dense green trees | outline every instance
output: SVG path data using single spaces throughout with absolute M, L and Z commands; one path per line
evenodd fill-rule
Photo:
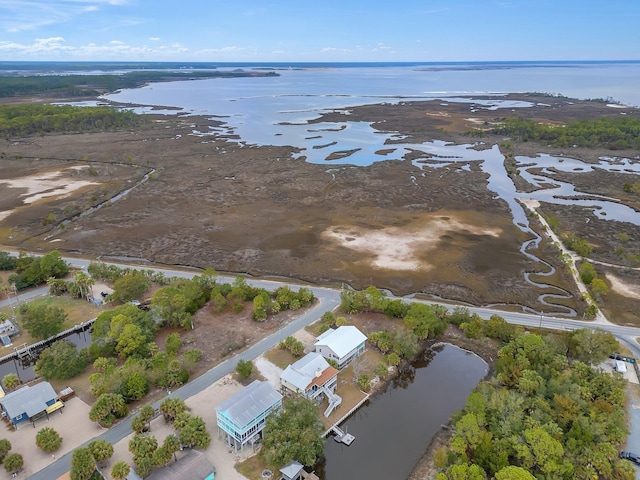
M 17 258 L 9 254 L 9 252 L 4 251 L 0 251 L 0 270 L 12 270 L 16 268 L 17 262 Z
M 42 133 L 62 132 L 95 131 L 132 127 L 142 122 L 139 116 L 129 110 L 122 110 L 109 107 L 80 107 L 65 105 L 53 105 L 32 103 L 30 104 L 0 105 L 0 131 L 5 136 L 25 136 Z
M 506 479 L 552 479 L 603 478 L 634 479 L 633 471 L 617 455 L 619 445 L 626 439 L 624 380 L 589 367 L 585 362 L 598 363 L 618 348 L 612 336 L 602 331 L 577 330 L 543 337 L 532 333 L 516 336 L 499 350 L 496 365 L 496 377 L 480 384 L 469 397 L 465 408 L 454 420 L 455 429 L 450 444 L 450 451 L 438 479 L 443 480 L 457 478 L 457 469 L 467 469 L 476 466 L 485 478 Z
M 98 439 L 90 442 L 87 446 L 97 464 L 101 466 L 105 465 L 108 459 L 112 457 L 114 452 L 114 448 L 112 444 L 104 440 Z
M 89 480 L 95 471 L 96 469 L 96 464 L 90 449 L 87 447 L 79 447 L 74 450 L 72 455 L 70 475 L 71 480 Z
M 96 422 L 102 426 L 107 427 L 112 425 L 116 418 L 122 418 L 126 416 L 129 411 L 124 398 L 121 394 L 109 393 L 105 393 L 100 395 L 90 410 L 89 415 L 89 420 Z
M 237 71 L 201 70 L 178 71 L 156 70 L 135 70 L 140 66 L 134 65 L 134 70 L 121 74 L 106 74 L 88 75 L 84 74 L 62 75 L 57 74 L 47 75 L 6 75 L 0 76 L 0 98 L 39 94 L 43 93 L 50 97 L 58 97 L 63 98 L 87 96 L 95 97 L 104 92 L 112 92 L 119 89 L 140 87 L 150 82 L 185 80 L 195 78 L 225 78 L 265 76 L 267 77 L 278 76 L 276 72 Z
M 557 125 L 543 124 L 533 120 L 517 118 L 508 118 L 504 120 L 503 124 L 493 129 L 492 133 L 503 135 L 508 135 L 517 140 L 524 141 L 535 141 L 559 147 L 569 147 L 575 145 L 582 147 L 602 147 L 614 150 L 621 149 L 640 149 L 640 119 L 620 116 L 616 118 L 602 118 L 571 121 L 564 125 Z
M 21 251 L 15 263 L 15 270 L 17 271 L 9 276 L 9 282 L 15 285 L 17 290 L 22 290 L 34 286 L 44 284 L 50 277 L 57 278 L 61 278 L 65 276 L 69 273 L 69 266 L 61 257 L 59 251 L 53 251 L 48 254 L 41 257 L 30 256 Z
M 53 336 L 61 332 L 63 325 L 67 318 L 65 311 L 61 308 L 40 303 L 34 304 L 26 304 L 20 310 L 19 318 L 22 325 L 36 340 L 44 340 Z
M 267 417 L 264 433 L 263 447 L 261 453 L 270 465 L 284 465 L 295 459 L 307 466 L 314 465 L 323 452 L 324 442 L 322 435 L 324 427 L 319 417 L 315 403 L 303 397 L 294 397 L 285 399 L 281 410 Z
M 39 356 L 35 366 L 35 371 L 47 380 L 56 379 L 63 380 L 71 378 L 83 371 L 90 362 L 85 351 L 78 352 L 76 345 L 63 339 L 55 342 L 49 347 L 42 351 Z

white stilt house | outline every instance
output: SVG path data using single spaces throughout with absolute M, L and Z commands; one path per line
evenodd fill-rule
M 360 356 L 365 350 L 365 345 L 367 338 L 356 326 L 342 326 L 335 329 L 330 329 L 320 335 L 314 345 L 316 352 L 320 353 L 324 358 L 336 361 L 340 370 L 347 366 L 354 359 Z

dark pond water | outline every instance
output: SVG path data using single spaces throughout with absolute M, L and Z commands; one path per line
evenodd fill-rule
M 451 345 L 440 345 L 424 352 L 409 368 L 388 385 L 385 391 L 377 394 L 341 426 L 356 437 L 354 443 L 350 447 L 336 442 L 332 436 L 328 437 L 325 447 L 325 460 L 316 467 L 316 472 L 322 480 L 366 479 L 405 480 L 441 426 L 447 423 L 452 414 L 463 407 L 469 394 L 488 371 L 488 365 L 478 356 Z
M 6 360 L 0 364 L 0 379 L 9 373 L 16 373 L 22 382 L 27 382 L 36 378 L 37 376 L 33 368 L 37 359 L 37 355 L 46 347 L 44 346 L 38 350 L 30 357 L 24 357 L 22 360 L 17 358 Z M 91 328 L 89 325 L 86 330 L 70 333 L 66 337 L 59 339 L 68 341 L 76 345 L 78 350 L 87 347 L 91 344 Z M 20 348 L 22 347 L 16 343 L 14 346 Z

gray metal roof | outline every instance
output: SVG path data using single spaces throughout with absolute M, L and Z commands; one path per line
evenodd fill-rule
M 158 469 L 146 478 L 149 480 L 173 480 L 177 479 L 188 480 L 203 480 L 216 471 L 214 467 L 203 453 L 195 450 L 191 450 L 176 462 L 172 461 L 164 467 Z
M 57 395 L 49 382 L 41 382 L 33 386 L 25 386 L 0 398 L 0 402 L 11 419 L 21 414 L 26 413 L 29 418 L 47 409 L 47 402 L 56 399 Z
M 216 412 L 224 412 L 237 426 L 242 427 L 247 425 L 261 414 L 283 400 L 282 395 L 273 388 L 269 382 L 256 380 L 249 385 L 220 404 L 216 408 Z
M 317 374 L 325 371 L 330 366 L 323 356 L 316 352 L 311 352 L 293 364 L 288 366 L 279 377 L 299 389 L 303 391 L 307 388 Z
M 324 334 L 315 342 L 314 346 L 327 346 L 337 355 L 341 358 L 347 354 L 368 339 L 356 326 L 341 326 L 334 330 L 329 330 Z
M 304 466 L 298 462 L 294 460 L 288 464 L 283 467 L 280 471 L 287 479 L 293 479 L 297 477 L 300 473 Z

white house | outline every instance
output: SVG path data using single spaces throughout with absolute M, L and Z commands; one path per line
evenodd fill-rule
M 338 368 L 342 369 L 348 365 L 353 359 L 359 357 L 365 350 L 365 343 L 367 338 L 359 329 L 354 326 L 341 326 L 334 330 L 330 329 L 318 337 L 318 339 L 315 343 L 315 351 L 319 353 L 327 359 L 335 360 L 338 364 Z
M 324 414 L 326 418 L 341 404 L 342 400 L 335 392 L 337 385 L 337 376 L 339 371 L 328 363 L 318 352 L 311 352 L 293 364 L 288 366 L 282 373 L 280 377 L 281 384 L 284 392 L 289 392 L 302 395 L 310 399 L 316 399 L 319 405 L 325 396 L 328 402 L 328 406 Z
M 287 391 L 300 394 L 312 399 L 317 397 L 322 391 L 323 387 L 327 387 L 332 392 L 336 390 L 338 370 L 330 365 L 319 353 L 314 352 L 310 352 L 292 365 L 287 366 L 280 376 L 281 385 Z

